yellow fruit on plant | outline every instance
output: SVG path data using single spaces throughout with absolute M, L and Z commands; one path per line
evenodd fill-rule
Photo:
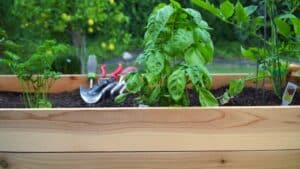
M 106 48 L 106 46 L 107 46 L 105 42 L 102 42 L 101 45 L 102 48 Z
M 61 17 L 64 21 L 66 19 L 68 15 L 66 13 L 62 13 Z
M 65 13 L 62 13 L 61 17 L 64 21 L 68 22 L 71 21 L 71 16 Z
M 112 43 L 110 43 L 108 47 L 109 50 L 114 50 L 115 49 L 115 45 Z
M 93 26 L 94 24 L 94 23 L 93 19 L 88 19 L 88 22 L 87 22 L 89 26 Z
M 109 3 L 113 5 L 114 3 L 115 5 L 115 1 L 113 0 L 109 0 Z
M 91 27 L 89 27 L 88 30 L 89 33 L 93 33 L 94 31 L 95 30 Z

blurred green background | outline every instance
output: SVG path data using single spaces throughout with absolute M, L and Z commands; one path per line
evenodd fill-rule
M 78 57 L 82 52 L 79 48 L 84 45 L 83 51 L 85 55 L 94 54 L 98 57 L 99 64 L 106 63 L 110 69 L 116 68 L 116 63 L 122 62 L 126 65 L 132 65 L 134 59 L 124 60 L 123 55 L 127 50 L 134 58 L 143 50 L 143 38 L 148 17 L 154 7 L 160 3 L 169 2 L 166 0 L 149 0 L 145 1 L 137 0 L 50 0 L 46 1 L 28 0 L 0 0 L 0 26 L 1 30 L 6 32 L 4 37 L 14 42 L 21 47 L 13 47 L 15 51 L 19 52 L 24 57 L 35 49 L 36 45 L 45 39 L 55 39 L 59 42 L 69 44 L 71 48 L 79 49 L 67 55 L 59 57 L 54 65 L 55 69 L 63 73 L 83 73 L 80 69 L 80 60 Z M 185 7 L 190 7 L 199 10 L 204 18 L 212 28 L 211 33 L 215 48 L 215 62 L 209 65 L 209 70 L 213 73 L 221 73 L 254 72 L 256 64 L 246 60 L 241 56 L 240 49 L 241 45 L 248 43 L 254 43 L 240 31 L 229 25 L 223 23 L 213 16 L 202 10 L 197 8 L 188 0 L 178 0 Z M 0 74 L 5 74 L 10 73 L 9 69 L 4 65 L 0 65 Z M 259 0 L 239 0 L 244 4 L 258 4 Z M 3 57 L 3 53 L 7 47 L 0 46 L 0 57 Z M 224 1 L 218 0 L 212 0 L 213 3 L 218 4 Z M 80 36 L 75 35 L 79 32 Z

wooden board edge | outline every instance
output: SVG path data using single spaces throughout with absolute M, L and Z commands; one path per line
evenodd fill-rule
M 86 87 L 88 86 L 88 82 L 86 76 L 84 75 L 74 74 L 76 75 L 62 75 L 60 79 L 56 81 L 50 91 L 50 93 L 56 93 L 69 92 L 78 89 L 80 85 Z M 19 81 L 15 75 L 0 75 L 0 91 L 5 92 L 21 92 L 21 87 Z M 213 74 L 212 76 L 213 80 L 213 84 L 212 89 L 215 89 L 228 85 L 229 81 L 235 79 L 241 78 L 247 76 L 247 74 Z M 245 84 L 250 87 L 254 87 L 256 86 L 252 80 Z M 270 90 L 270 84 L 268 81 L 266 84 L 266 88 Z
M 60 169 L 87 168 L 116 169 L 124 168 L 137 169 L 158 169 L 156 168 L 165 169 L 189 169 L 194 168 L 217 169 L 222 168 L 241 169 L 239 168 L 248 169 L 286 169 L 288 168 L 293 169 L 300 168 L 300 150 L 284 150 L 280 151 L 235 151 L 205 152 L 117 152 L 111 153 L 107 152 L 93 153 L 0 153 L 0 168 L 8 168 L 53 169 L 51 168 Z

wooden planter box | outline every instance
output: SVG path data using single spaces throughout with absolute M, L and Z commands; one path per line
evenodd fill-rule
M 154 107 L 148 108 L 72 108 L 42 109 L 0 109 L 0 169 L 61 169 L 85 168 L 90 169 L 98 168 L 109 169 L 194 169 L 226 168 L 257 169 L 300 169 L 300 106 L 281 107 L 277 106 L 270 107 L 264 106 L 262 107 L 228 107 L 206 108 L 195 107 L 187 108 L 170 107 L 158 108 Z M 76 89 L 81 84 L 86 83 L 86 79 L 80 75 L 70 76 L 66 75 L 56 83 L 51 92 L 61 92 Z M 0 76 L 0 91 L 20 91 L 19 85 L 15 76 Z M 214 75 L 214 89 L 226 85 L 228 81 L 245 75 L 239 74 L 233 75 Z

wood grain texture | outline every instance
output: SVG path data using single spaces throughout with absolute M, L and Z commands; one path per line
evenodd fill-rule
M 110 108 L 54 109 L 49 110 L 31 109 L 0 109 L 0 151 L 17 152 L 70 152 L 93 151 L 204 151 L 245 150 L 277 150 L 300 149 L 300 106 L 292 107 L 255 107 L 201 108 Z
M 87 86 L 87 80 L 85 75 L 62 75 L 60 79 L 56 81 L 51 89 L 50 93 L 58 93 L 72 91 L 79 88 L 80 85 Z M 20 84 L 19 81 L 15 75 L 0 75 L 0 91 L 15 92 L 20 92 L 21 90 Z
M 46 153 L 39 154 L 29 153 L 0 153 L 0 159 L 7 169 L 73 169 L 77 168 L 82 169 L 203 169 L 217 169 L 221 168 L 228 169 L 300 169 L 300 150 L 296 151 L 248 151 L 226 152 L 137 152 L 131 153 L 127 152 L 107 153 Z
M 72 91 L 78 89 L 80 85 L 87 86 L 88 86 L 87 80 L 85 75 L 62 75 L 62 77 L 54 83 L 53 87 L 51 88 L 50 93 L 58 93 Z M 21 91 L 21 87 L 20 86 L 19 81 L 16 76 L 12 75 L 0 75 L 0 91 L 16 92 L 20 92 Z M 214 82 L 212 88 L 215 89 L 228 85 L 229 81 L 233 79 L 236 79 L 247 76 L 247 74 L 213 74 L 212 77 Z M 254 87 L 256 86 L 254 82 L 255 81 L 251 81 L 246 84 L 249 87 Z M 266 89 L 270 89 L 271 86 L 269 82 L 266 83 Z

